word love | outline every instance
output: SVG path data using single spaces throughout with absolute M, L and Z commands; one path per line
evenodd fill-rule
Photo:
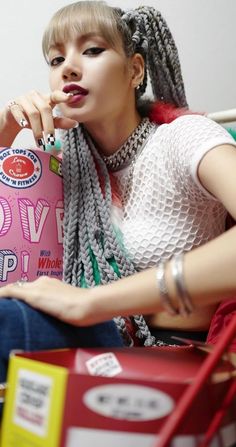
M 59 199 L 53 211 L 50 205 L 45 199 L 38 199 L 37 203 L 35 204 L 27 198 L 21 198 L 17 200 L 18 204 L 21 227 L 24 239 L 32 243 L 39 243 L 41 238 L 42 233 L 46 223 L 48 215 L 52 211 L 55 213 L 55 218 L 57 238 L 58 243 L 62 243 L 63 239 L 63 217 L 64 213 L 63 206 L 63 202 Z M 0 237 L 6 235 L 9 231 L 13 223 L 12 211 L 9 203 L 5 197 L 0 197 Z

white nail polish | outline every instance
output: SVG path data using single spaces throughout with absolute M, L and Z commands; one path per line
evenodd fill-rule
M 27 120 L 23 118 L 23 120 L 22 118 L 19 122 L 19 125 L 24 128 L 25 127 L 28 125 L 28 121 Z

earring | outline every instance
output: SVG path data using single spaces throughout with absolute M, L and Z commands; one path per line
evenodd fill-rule
M 143 85 L 143 81 L 142 81 L 136 86 L 136 90 L 139 90 L 142 86 Z

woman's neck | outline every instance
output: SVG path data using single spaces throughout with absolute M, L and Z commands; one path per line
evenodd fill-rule
M 141 118 L 139 114 L 136 111 L 133 116 L 128 118 L 123 116 L 120 119 L 112 120 L 107 119 L 106 122 L 101 123 L 97 124 L 93 123 L 85 124 L 84 126 L 95 144 L 98 151 L 102 154 L 108 156 L 114 154 L 118 150 L 121 145 L 123 145 L 128 138 L 133 132 L 135 128 L 140 124 Z

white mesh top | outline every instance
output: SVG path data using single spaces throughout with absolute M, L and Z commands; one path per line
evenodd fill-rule
M 208 193 L 199 182 L 197 174 L 199 162 L 206 153 L 216 146 L 223 144 L 236 144 L 232 137 L 224 128 L 207 118 L 199 115 L 186 115 L 176 119 L 170 124 L 164 124 L 156 128 L 149 138 L 142 151 L 136 159 L 134 165 L 119 171 L 114 174 L 117 180 L 120 195 L 124 200 L 128 189 L 129 194 L 124 205 L 121 227 L 124 239 L 124 245 L 137 270 L 141 270 L 156 265 L 160 259 L 168 259 L 175 253 L 187 251 L 212 239 L 224 231 L 226 211 L 220 202 Z

